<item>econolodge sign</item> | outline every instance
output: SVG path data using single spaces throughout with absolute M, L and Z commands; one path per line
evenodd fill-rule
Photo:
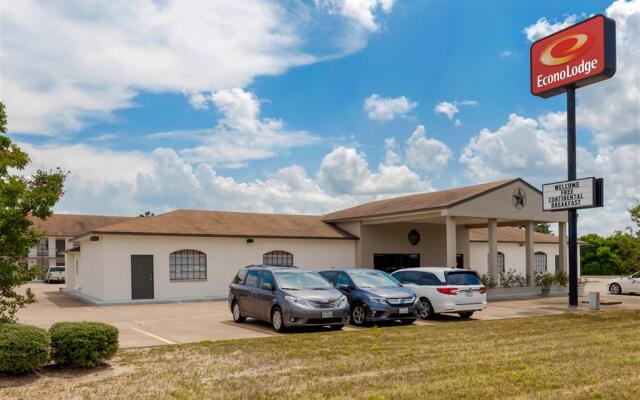
M 615 21 L 602 15 L 596 15 L 578 24 L 572 26 L 541 39 L 533 43 L 530 49 L 531 75 L 531 94 L 546 98 L 565 92 L 568 85 L 582 87 L 612 77 L 615 73 L 616 67 L 615 44 Z

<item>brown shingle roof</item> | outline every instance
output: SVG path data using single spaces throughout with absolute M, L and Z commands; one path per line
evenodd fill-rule
M 242 237 L 314 238 L 339 239 L 357 239 L 356 237 L 330 224 L 323 222 L 321 216 L 231 212 L 184 210 L 177 210 L 147 218 L 136 218 L 132 220 L 99 228 L 86 233 L 135 234 L 165 235 L 207 236 Z
M 498 242 L 525 243 L 525 229 L 520 229 L 516 227 L 497 227 L 497 238 Z M 469 240 L 472 242 L 488 242 L 488 228 L 474 228 L 469 230 Z M 559 237 L 555 235 L 536 232 L 535 231 L 533 237 L 535 243 L 559 243 Z M 583 244 L 587 242 L 579 241 L 579 243 Z
M 449 207 L 477 196 L 489 191 L 496 189 L 511 183 L 520 179 L 508 179 L 487 183 L 434 192 L 417 194 L 376 201 L 364 204 L 347 209 L 338 211 L 324 215 L 323 219 L 326 221 L 335 221 L 376 216 L 385 216 L 408 212 L 416 212 Z
M 36 228 L 43 232 L 48 236 L 73 237 L 78 236 L 87 232 L 105 226 L 133 219 L 136 217 L 122 217 L 110 216 L 88 215 L 62 214 L 54 214 L 45 220 L 33 217 L 32 222 Z

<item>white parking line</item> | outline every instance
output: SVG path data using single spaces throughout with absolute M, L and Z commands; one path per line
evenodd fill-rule
M 131 327 L 131 329 L 161 341 L 166 343 L 169 344 L 175 344 L 175 342 L 169 340 L 153 334 L 151 333 L 135 327 Z

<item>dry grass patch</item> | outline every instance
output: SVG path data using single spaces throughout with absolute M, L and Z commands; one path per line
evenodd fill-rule
M 297 334 L 270 338 L 202 343 L 122 350 L 107 368 L 78 374 L 73 371 L 49 369 L 40 374 L 17 378 L 0 378 L 0 398 L 50 399 L 67 398 L 113 399 L 118 398 L 234 399 L 323 399 L 327 398 L 380 399 L 462 398 L 477 399 L 501 398 L 524 399 L 640 399 L 640 311 L 610 311 L 494 321 L 472 321 L 434 326 L 386 327 L 354 332 Z

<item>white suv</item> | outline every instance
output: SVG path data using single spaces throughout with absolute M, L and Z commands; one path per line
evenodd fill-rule
M 64 282 L 66 279 L 66 271 L 65 266 L 50 266 L 47 271 L 45 275 L 45 282 L 50 283 L 55 281 L 58 282 Z
M 470 318 L 475 311 L 480 311 L 486 308 L 486 289 L 474 271 L 463 269 L 432 267 L 428 268 L 413 268 L 397 270 L 391 275 L 406 287 L 411 289 L 420 300 L 420 315 L 422 319 L 428 319 L 439 313 L 457 313 L 463 318 Z

